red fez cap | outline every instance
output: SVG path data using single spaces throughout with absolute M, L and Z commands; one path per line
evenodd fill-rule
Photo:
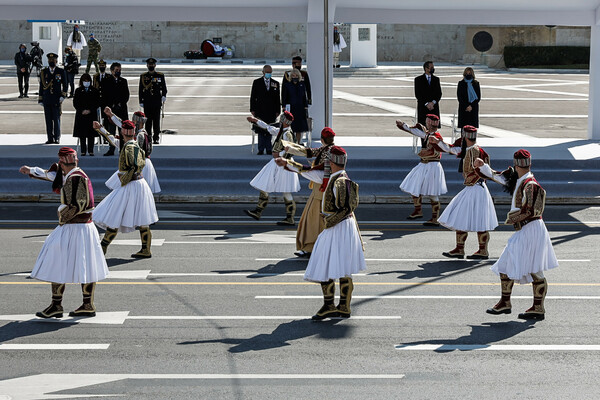
M 531 156 L 530 152 L 524 149 L 521 149 L 516 152 L 515 152 L 513 157 L 515 165 L 521 167 L 527 167 L 531 165 Z
M 77 154 L 75 150 L 69 147 L 62 147 L 59 149 L 58 156 L 61 157 L 65 157 L 69 155 L 75 154 L 75 155 Z
M 284 114 L 285 118 L 291 122 L 294 121 L 294 117 L 291 112 L 290 112 L 286 110 L 285 112 L 284 110 Z
M 330 150 L 330 158 L 331 162 L 332 162 L 339 165 L 345 165 L 347 160 L 347 154 L 345 150 L 341 147 L 339 146 L 332 146 Z
M 135 129 L 135 124 L 130 120 L 126 120 L 122 122 L 122 128 L 125 129 Z
M 330 128 L 329 127 L 325 127 L 321 132 L 321 137 L 326 138 L 333 137 L 335 136 L 335 132 Z
M 133 114 L 139 117 L 145 118 L 146 117 L 144 113 L 141 111 L 137 111 Z
M 465 125 L 463 128 L 464 131 L 467 132 L 477 132 L 477 128 L 473 126 L 469 125 Z
M 465 125 L 463 128 L 463 130 L 467 139 L 475 140 L 477 137 L 477 128 L 473 126 L 469 125 Z
M 429 118 L 436 121 L 439 121 L 440 117 L 434 114 L 428 114 L 427 113 L 426 118 Z

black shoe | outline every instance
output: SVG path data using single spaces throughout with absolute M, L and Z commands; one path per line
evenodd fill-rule
M 92 317 L 96 316 L 96 312 L 95 309 L 87 309 L 85 304 L 82 304 L 79 308 L 75 310 L 70 312 L 69 315 L 71 317 Z M 88 305 L 90 308 L 92 307 Z
M 524 313 L 520 313 L 518 316 L 519 319 L 530 320 L 544 320 L 545 318 L 545 314 L 535 313 L 530 312 L 526 312 Z
M 307 252 L 303 250 L 300 250 L 295 252 L 294 251 L 294 255 L 301 258 L 309 258 L 311 254 L 310 252 Z
M 512 312 L 510 308 L 504 308 L 499 310 L 492 308 L 488 308 L 486 311 L 486 313 L 494 315 L 507 314 L 511 314 L 511 312 Z
M 471 259 L 486 260 L 490 257 L 488 256 L 481 255 L 477 254 L 473 254 L 466 257 L 467 259 Z
M 44 143 L 46 144 L 52 144 L 56 143 L 52 140 L 49 140 Z
M 339 317 L 339 312 L 335 306 L 333 305 L 323 305 L 319 311 L 316 314 L 312 316 L 312 320 L 319 321 L 328 318 L 332 318 Z
M 259 220 L 260 218 L 260 216 L 256 211 L 252 210 L 244 210 L 245 213 L 249 216 L 256 220 Z
M 282 226 L 295 226 L 295 222 L 293 217 L 291 217 L 277 222 L 277 225 Z
M 262 152 L 257 152 L 257 155 L 264 155 L 264 153 Z
M 20 99 L 24 97 L 24 96 L 22 94 L 17 97 Z
M 464 255 L 458 254 L 452 254 L 448 252 L 443 252 L 442 254 L 443 256 L 451 258 L 464 259 Z
M 44 310 L 40 312 L 36 312 L 36 316 L 40 318 L 62 318 L 63 316 L 63 310 L 62 306 L 52 304 Z
M 26 94 L 22 97 L 27 98 L 28 98 L 30 97 Z
M 109 151 L 102 156 L 113 156 L 115 153 L 113 148 L 112 148 L 108 150 Z
M 89 156 L 93 156 L 96 155 L 92 152 L 93 153 L 89 153 Z
M 60 140 L 59 139 L 55 139 L 57 140 L 54 140 L 54 144 L 60 144 Z
M 153 139 L 153 144 L 159 144 L 159 139 Z
M 86 153 L 82 153 L 81 156 L 86 156 Z

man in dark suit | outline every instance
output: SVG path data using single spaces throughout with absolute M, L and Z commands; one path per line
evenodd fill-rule
M 67 79 L 65 71 L 57 66 L 58 55 L 54 53 L 47 53 L 48 66 L 41 71 L 38 103 L 43 106 L 45 117 L 47 136 L 46 144 L 59 143 L 61 134 L 60 126 L 61 116 L 61 105 L 67 95 Z
M 17 68 L 18 84 L 20 94 L 18 98 L 28 98 L 29 81 L 31 62 L 32 64 L 33 59 L 30 55 L 26 53 L 26 44 L 20 44 L 19 48 L 19 52 L 15 53 L 14 61 Z
M 269 124 L 275 122 L 280 110 L 280 83 L 272 78 L 272 66 L 266 65 L 262 68 L 263 76 L 253 81 L 250 99 L 250 111 L 253 116 Z M 271 135 L 266 130 L 262 129 L 253 123 L 253 130 L 258 134 L 258 155 L 266 154 L 272 153 Z
M 101 58 L 98 63 L 99 68 L 99 72 L 96 72 L 93 77 L 93 86 L 100 91 L 100 109 L 104 111 L 104 108 L 108 106 L 103 98 L 102 91 L 103 93 L 103 87 L 110 78 L 113 76 L 106 72 L 106 62 Z M 104 113 L 102 111 L 101 115 L 102 121 L 102 125 L 107 128 L 111 123 Z M 106 139 L 103 139 L 105 143 L 107 143 Z
M 128 109 L 127 105 L 130 95 L 128 84 L 126 79 L 121 76 L 121 64 L 117 62 L 111 64 L 110 70 L 111 74 L 101 85 L 101 92 L 102 96 L 101 100 L 103 108 L 107 106 L 111 108 L 112 112 L 122 120 L 128 120 Z M 111 123 L 107 123 L 107 129 L 113 136 L 116 131 L 116 126 Z M 114 155 L 115 147 L 111 145 L 108 152 L 103 155 L 108 156 Z
M 419 76 L 414 79 L 414 86 L 415 96 L 417 100 L 417 108 L 418 122 L 425 126 L 427 114 L 434 114 L 440 117 L 439 102 L 442 96 L 441 86 L 439 78 L 433 75 L 435 69 L 432 61 L 426 61 L 423 66 L 424 70 L 424 74 Z
M 161 127 L 160 128 L 161 109 L 166 101 L 167 89 L 165 77 L 162 72 L 155 71 L 157 59 L 151 57 L 146 60 L 148 71 L 140 75 L 139 90 L 139 103 L 147 119 L 145 127 L 147 134 L 153 137 L 153 144 L 159 144 L 160 133 Z

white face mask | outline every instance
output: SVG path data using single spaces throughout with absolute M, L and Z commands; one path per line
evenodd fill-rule
M 83 81 L 83 86 L 86 88 L 90 87 L 91 82 L 87 81 L 85 81 L 84 83 Z

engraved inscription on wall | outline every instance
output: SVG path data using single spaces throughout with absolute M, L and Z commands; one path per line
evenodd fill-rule
M 108 21 L 88 22 L 86 20 L 86 24 L 80 26 L 80 30 L 86 37 L 86 41 L 89 37 L 89 33 L 93 33 L 97 40 L 101 43 L 107 43 L 122 42 L 123 40 L 122 28 L 123 24 L 119 22 Z M 63 24 L 63 35 L 66 39 L 73 29 L 73 25 L 67 24 Z

